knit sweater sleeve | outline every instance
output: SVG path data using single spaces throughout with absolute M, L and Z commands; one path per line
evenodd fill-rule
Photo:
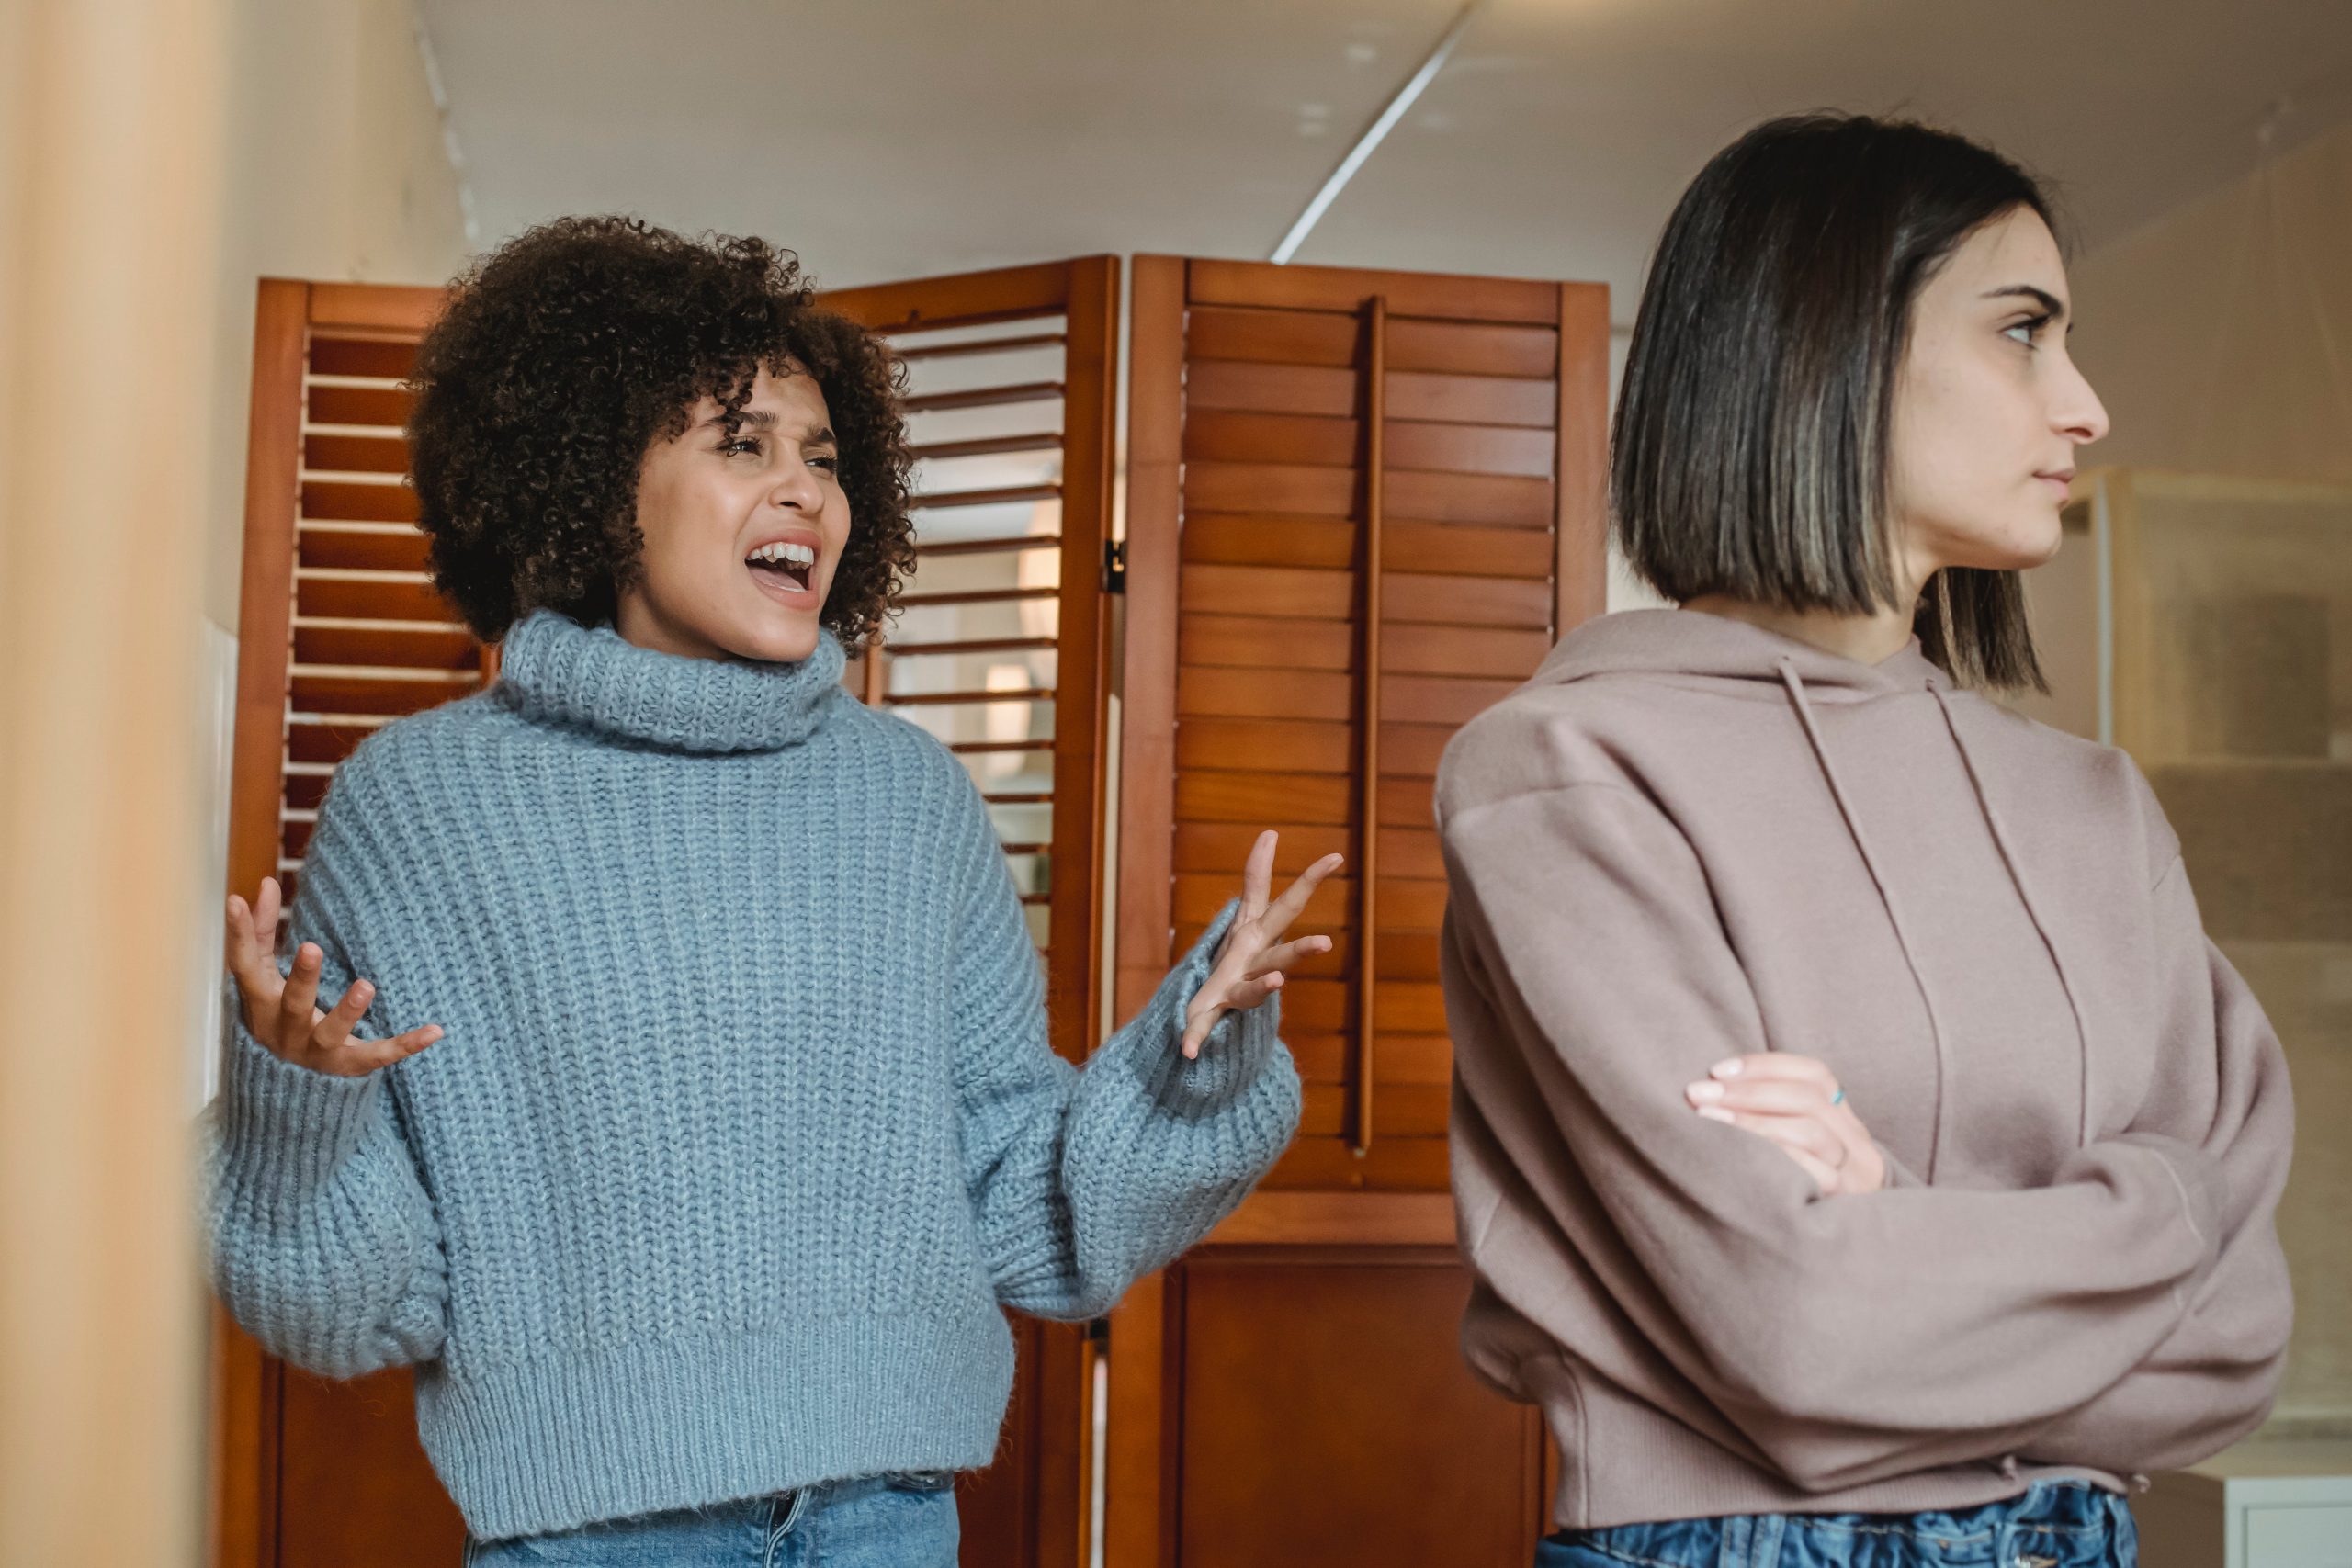
M 2192 1146 L 2214 1166 L 2221 1192 L 2217 1261 L 2188 1298 L 2188 1311 L 2170 1335 L 2120 1382 L 2037 1433 L 2021 1447 L 2024 1457 L 2126 1472 L 2180 1468 L 2207 1457 L 2258 1427 L 2268 1413 L 2285 1356 L 2293 1315 L 2292 1291 L 2274 1218 L 2292 1153 L 2293 1112 L 2286 1060 L 2277 1035 L 2248 986 L 2204 931 L 2184 865 L 2177 855 L 2153 891 L 2165 1002 L 2159 1057 L 2163 1077 L 2132 1130 Z
M 214 1286 L 236 1320 L 275 1355 L 325 1376 L 346 1377 L 434 1358 L 446 1337 L 446 1270 L 439 1224 L 395 1112 L 387 1068 L 360 1077 L 329 1077 L 271 1055 L 245 1028 L 234 981 L 225 987 L 222 1088 L 205 1117 L 204 1210 Z M 339 784 L 330 795 L 310 849 L 290 922 L 292 943 L 316 942 L 324 955 L 320 994 L 331 1005 L 355 976 L 351 936 L 366 906 L 366 848 L 354 844 Z M 357 1032 L 386 1034 L 380 992 Z
M 957 926 L 954 1014 L 958 1036 L 956 1081 L 965 1177 L 998 1296 L 1007 1304 L 1044 1317 L 1078 1320 L 1102 1314 L 1135 1280 L 1173 1259 L 1232 1211 L 1287 1145 L 1300 1116 L 1300 1080 L 1277 1032 L 1276 1000 L 1221 1018 L 1194 1060 L 1180 1052 L 1186 1005 L 1208 974 L 1236 907 L 1229 904 L 1135 1018 L 1102 1044 L 1082 1071 L 1055 1055 L 1047 1043 L 1043 973 L 995 836 L 976 801 L 960 852 L 967 891 Z
M 1678 1376 L 1677 1399 L 1698 1393 L 1755 1459 L 1806 1490 L 1827 1490 L 2010 1453 L 2053 1419 L 2109 1389 L 2167 1339 L 2215 1261 L 2216 1195 L 2210 1162 L 2177 1138 L 2126 1133 L 2078 1150 L 2045 1187 L 2015 1191 L 1903 1185 L 1875 1195 L 1826 1198 L 1768 1141 L 1690 1114 L 1680 1090 L 1721 1058 L 1767 1048 L 1758 1002 L 1723 930 L 1698 856 L 1657 805 L 1627 789 L 1599 784 L 1519 794 L 1448 813 L 1441 832 L 1453 891 L 1443 962 L 1458 1069 L 1455 1187 L 1465 1213 L 1488 1216 L 1469 1232 L 1474 1265 L 1500 1297 L 1537 1325 L 1562 1325 L 1558 1257 L 1577 1258 Z

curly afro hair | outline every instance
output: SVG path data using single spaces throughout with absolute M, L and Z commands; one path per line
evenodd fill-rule
M 455 282 L 446 311 L 423 341 L 412 383 L 411 471 L 436 584 L 484 641 L 494 641 L 527 612 L 550 607 L 587 625 L 607 623 L 640 568 L 636 499 L 641 461 L 650 446 L 684 432 L 692 408 L 706 395 L 740 413 L 760 369 L 806 371 L 820 384 L 832 417 L 853 527 L 820 619 L 853 648 L 876 632 L 915 557 L 908 500 L 909 453 L 899 405 L 902 373 L 887 346 L 847 320 L 820 308 L 792 254 L 755 238 L 688 238 L 627 217 L 565 218 L 532 230 L 488 254 Z

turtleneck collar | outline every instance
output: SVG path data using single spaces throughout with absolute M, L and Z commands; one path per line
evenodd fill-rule
M 822 631 L 812 655 L 793 664 L 702 660 L 662 653 L 630 644 L 609 626 L 585 626 L 557 612 L 540 609 L 513 626 L 503 645 L 500 677 L 526 717 L 582 728 L 655 748 L 697 753 L 775 750 L 805 740 L 839 702 L 854 701 L 840 685 L 846 657 L 831 631 Z

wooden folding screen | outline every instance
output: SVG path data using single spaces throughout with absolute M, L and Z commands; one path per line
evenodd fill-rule
M 1450 1056 L 1436 964 L 1444 888 L 1430 806 L 1437 757 L 1455 728 L 1531 673 L 1558 633 L 1603 607 L 1607 292 L 1589 286 L 1143 257 L 1134 263 L 1117 973 L 1121 1011 L 1134 1008 L 1230 893 L 1256 830 L 1280 829 L 1285 872 L 1336 849 L 1351 863 L 1311 906 L 1306 926 L 1336 933 L 1336 951 L 1299 970 L 1283 993 L 1284 1030 L 1306 1084 L 1303 1135 L 1267 1184 L 1204 1248 L 1135 1292 L 1111 1320 L 1108 1561 L 1113 1568 L 1339 1562 L 1517 1564 L 1529 1558 L 1543 1506 L 1544 1445 L 1536 1418 L 1475 1386 L 1454 1350 L 1466 1278 L 1453 1253 L 1444 1139 Z
M 836 293 L 827 302 L 893 338 L 909 360 L 918 457 L 918 566 L 888 646 L 854 662 L 849 684 L 939 733 L 975 772 L 1005 841 L 1056 995 L 1054 1046 L 1075 1059 L 1089 1051 L 1099 991 L 1104 682 L 1103 572 L 1109 529 L 1118 283 L 1116 258 L 1097 258 Z M 246 893 L 273 872 L 291 888 L 333 768 L 381 723 L 480 689 L 496 665 L 429 585 L 401 430 L 415 343 L 440 308 L 439 290 L 263 282 L 256 333 L 229 868 L 232 887 Z M 366 1568 L 456 1561 L 463 1529 L 417 1445 L 406 1372 L 330 1383 L 268 1359 L 222 1317 L 216 1337 L 214 1562 L 228 1568 Z M 997 1464 L 965 1488 L 966 1563 L 1059 1567 L 1082 1561 L 1089 1347 L 1080 1330 L 1021 1321 L 1015 1404 Z

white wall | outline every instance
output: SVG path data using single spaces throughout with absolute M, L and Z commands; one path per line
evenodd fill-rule
M 2070 345 L 2114 420 L 2111 436 L 2086 451 L 2086 460 L 2273 479 L 2352 483 L 2352 122 L 2282 153 L 2261 171 L 2184 206 L 2080 261 L 2070 279 L 2079 319 Z
M 468 252 L 458 175 L 448 156 L 418 46 L 410 0 L 238 0 L 234 6 L 224 221 L 226 267 L 217 308 L 218 390 L 208 412 L 213 460 L 209 487 L 205 604 L 209 617 L 232 634 L 236 626 L 254 310 L 257 280 L 267 276 L 322 280 L 439 284 L 462 265 Z

